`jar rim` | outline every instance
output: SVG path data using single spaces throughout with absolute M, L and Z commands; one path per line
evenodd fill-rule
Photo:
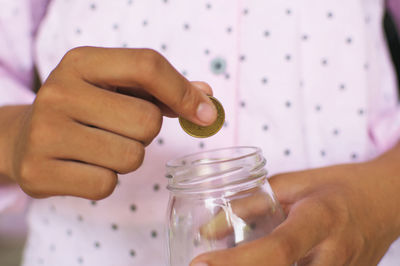
M 235 150 L 241 149 L 241 150 L 245 149 L 249 149 L 252 151 L 249 153 L 227 159 L 213 160 L 204 160 L 205 162 L 198 163 L 197 165 L 207 165 L 227 162 L 232 161 L 239 160 L 243 158 L 252 156 L 258 153 L 261 153 L 261 149 L 259 147 L 251 146 L 232 146 L 230 147 L 220 148 L 203 151 L 198 152 L 179 157 L 171 160 L 166 163 L 166 167 L 171 168 L 185 167 L 188 166 L 184 163 L 185 159 L 196 156 L 202 154 L 220 152 L 218 151 L 223 151 L 237 149 Z M 174 162 L 178 162 L 179 161 L 182 163 L 178 164 L 174 164 Z
M 224 190 L 229 189 L 243 189 L 243 187 L 253 186 L 261 178 L 266 178 L 267 172 L 264 167 L 266 163 L 265 159 L 260 148 L 251 146 L 236 146 L 224 148 L 215 149 L 194 153 L 171 160 L 166 164 L 167 168 L 167 174 L 166 176 L 169 180 L 168 189 L 173 192 L 190 193 L 198 193 Z

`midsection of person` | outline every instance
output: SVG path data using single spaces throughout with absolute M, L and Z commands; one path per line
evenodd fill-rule
M 37 65 L 43 81 L 69 49 L 81 45 L 136 48 L 151 48 L 160 52 L 182 73 L 190 80 L 203 80 L 209 83 L 226 110 L 226 124 L 217 135 L 208 139 L 195 139 L 182 132 L 176 119 L 165 119 L 160 134 L 147 149 L 144 164 L 136 172 L 119 178 L 120 183 L 109 198 L 96 202 L 70 197 L 57 197 L 33 201 L 29 216 L 30 233 L 23 265 L 129 265 L 163 265 L 163 231 L 166 203 L 168 196 L 164 174 L 164 164 L 169 159 L 199 150 L 238 145 L 253 145 L 261 147 L 268 162 L 267 168 L 271 174 L 339 163 L 361 161 L 376 156 L 380 151 L 369 137 L 370 122 L 394 107 L 396 99 L 394 76 L 389 61 L 380 23 L 383 7 L 381 1 L 315 1 L 184 1 L 66 1 L 56 0 L 51 2 L 46 16 L 42 22 L 35 45 Z

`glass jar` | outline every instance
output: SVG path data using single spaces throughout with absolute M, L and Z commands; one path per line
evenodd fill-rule
M 200 254 L 221 249 L 227 249 L 262 237 L 268 234 L 285 219 L 285 214 L 276 199 L 267 179 L 266 162 L 260 149 L 255 147 L 233 147 L 197 153 L 167 162 L 167 175 L 169 182 L 170 197 L 167 216 L 167 245 L 168 259 L 167 266 L 188 266 L 195 257 Z

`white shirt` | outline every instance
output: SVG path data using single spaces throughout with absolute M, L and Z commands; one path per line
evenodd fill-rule
M 35 29 L 28 22 L 19 24 L 19 33 L 8 27 L 7 51 L 1 45 L 1 58 L 8 58 L 7 64 L 18 73 L 18 68 L 30 70 L 34 61 L 43 81 L 68 50 L 74 47 L 84 45 L 115 47 L 148 47 L 159 51 L 182 73 L 190 80 L 205 80 L 213 87 L 215 96 L 222 102 L 226 111 L 226 126 L 215 136 L 204 140 L 194 139 L 183 132 L 175 119 L 165 119 L 161 133 L 148 148 L 143 166 L 136 172 L 120 177 L 120 183 L 110 197 L 97 203 L 72 197 L 55 197 L 32 202 L 29 214 L 30 231 L 24 259 L 24 266 L 43 265 L 142 265 L 159 266 L 165 264 L 163 257 L 163 233 L 168 192 L 165 187 L 164 166 L 167 160 L 189 153 L 207 149 L 237 145 L 254 145 L 262 148 L 267 159 L 270 174 L 349 162 L 359 162 L 376 156 L 394 144 L 400 135 L 400 116 L 398 111 L 395 78 L 384 38 L 382 26 L 383 0 L 360 1 L 356 0 L 246 0 L 193 1 L 181 0 L 118 0 L 112 1 L 90 0 L 53 0 L 50 4 L 34 38 L 30 39 L 24 34 Z M 30 101 L 33 95 L 25 97 L 26 91 L 17 87 L 26 87 L 28 82 L 16 82 L 10 73 L 0 69 L 0 96 L 4 103 Z M 29 0 L 12 2 L 19 12 L 3 10 L 12 22 L 32 11 L 25 6 Z M 387 255 L 381 266 L 400 265 L 400 248 L 397 244 Z M 13 95 L 2 91 L 12 82 Z M 24 40 L 24 44 L 18 44 L 22 33 Z M 14 57 L 9 56 L 10 50 L 15 53 Z

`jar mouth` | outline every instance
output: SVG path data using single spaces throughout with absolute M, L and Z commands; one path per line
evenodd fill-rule
M 261 178 L 265 178 L 267 173 L 264 167 L 266 163 L 260 148 L 249 146 L 240 146 L 238 147 L 231 147 L 200 152 L 188 155 L 169 161 L 166 166 L 167 170 L 166 176 L 169 180 L 168 189 L 173 192 L 192 193 L 207 192 L 224 189 L 231 189 L 234 187 L 241 187 L 254 181 Z

